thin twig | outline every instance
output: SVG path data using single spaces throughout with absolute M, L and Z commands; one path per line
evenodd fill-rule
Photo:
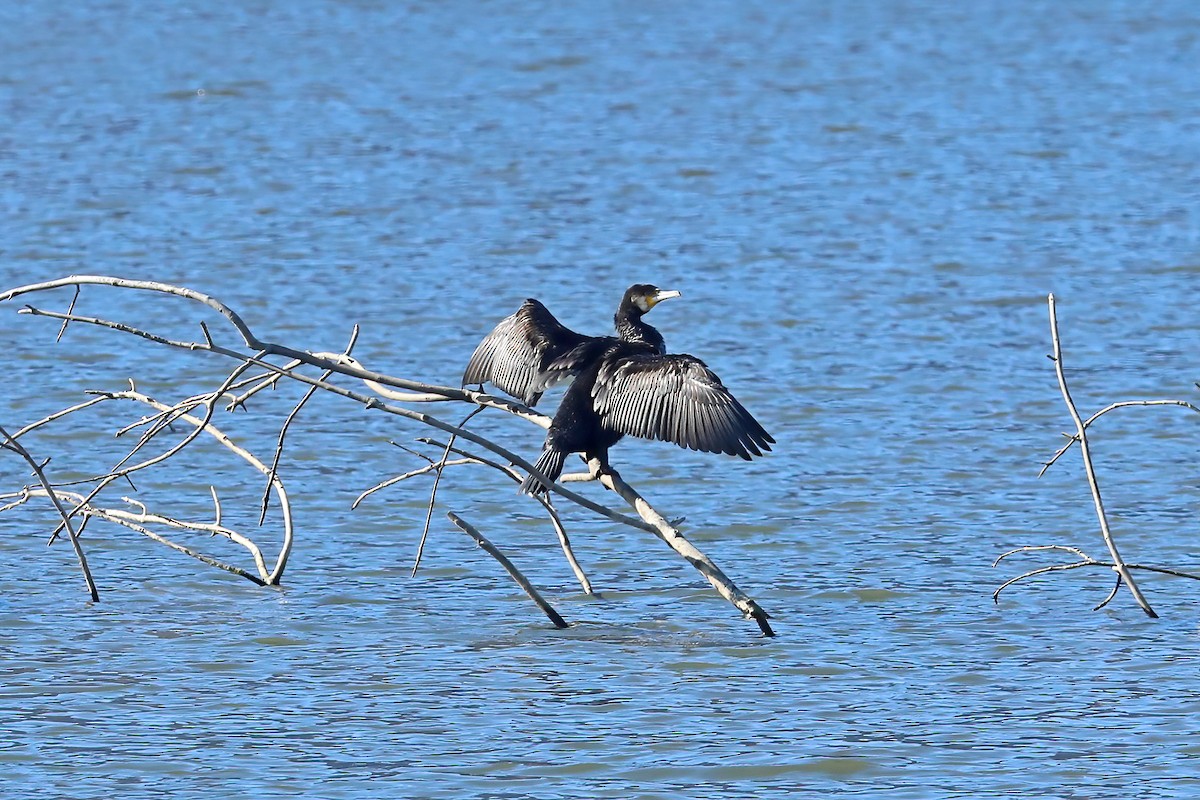
M 247 400 L 267 388 L 273 388 L 285 377 L 289 377 L 292 370 L 305 363 L 297 359 L 293 359 L 283 365 L 275 372 L 266 372 L 255 375 L 229 388 L 233 389 L 245 386 L 251 386 L 244 393 L 234 396 L 226 406 L 226 410 L 231 412 L 240 407 L 243 410 L 247 410 L 245 405 Z
M 1114 585 L 1109 594 L 1097 605 L 1093 607 L 1093 611 L 1099 611 L 1107 605 L 1115 598 L 1122 583 L 1121 575 L 1118 573 L 1115 577 Z
M 431 457 L 414 448 L 408 446 L 400 442 L 392 440 L 388 440 L 389 444 L 402 450 L 407 453 L 427 462 L 432 467 L 436 467 L 436 461 Z M 421 438 L 416 441 L 424 441 Z
M 655 533 L 655 527 L 643 519 L 629 516 L 556 484 L 552 484 L 550 488 L 560 495 L 583 508 L 594 512 L 608 519 L 646 532 Z M 514 464 L 527 470 L 531 471 L 529 462 L 506 451 L 499 453 Z M 423 437 L 416 440 L 439 447 L 444 445 L 433 438 Z M 473 455 L 456 447 L 450 451 L 468 457 Z M 503 448 L 488 448 L 494 451 Z
M 1058 545 L 1047 545 L 1045 546 L 1032 546 L 1015 549 L 1005 554 L 1001 558 L 1015 553 L 1039 550 L 1062 550 L 1080 555 L 1080 561 L 1066 564 L 1049 565 L 1031 570 L 1006 581 L 993 592 L 993 600 L 998 603 L 998 597 L 1005 588 L 1025 579 L 1050 572 L 1071 570 L 1087 567 L 1098 567 L 1112 570 L 1117 573 L 1118 582 L 1122 581 L 1116 563 L 1097 560 L 1074 548 Z M 1196 580 L 1200 580 L 1200 575 L 1185 572 L 1178 570 L 1150 565 L 1126 563 L 1122 565 L 1127 571 L 1138 570 Z M 1107 598 L 1093 609 L 1098 610 L 1108 604 L 1113 598 L 1119 586 L 1116 586 Z M 999 564 L 999 557 L 993 565 Z
M 155 343 L 192 350 L 207 349 L 205 345 L 179 340 L 175 340 L 146 331 L 127 324 L 98 318 L 45 310 L 29 305 L 27 305 L 18 310 L 19 314 L 62 320 L 64 326 L 70 322 L 75 322 L 107 328 L 139 337 Z
M 10 435 L 4 427 L 0 425 L 0 436 L 4 437 L 14 451 L 26 461 L 61 517 L 61 524 L 67 531 L 83 575 L 90 596 L 93 602 L 99 602 L 99 595 L 77 532 L 67 511 L 52 488 L 43 470 L 44 464 L 39 464 L 29 453 L 23 445 Z
M 73 296 L 66 313 L 68 315 L 72 314 L 78 299 L 81 293 L 81 287 L 76 284 Z M 61 342 L 62 338 L 66 331 L 70 320 L 64 319 L 61 326 L 58 334 L 56 338 L 56 343 Z
M 260 511 L 259 526 L 263 525 L 267 514 L 272 484 L 277 474 L 279 462 L 281 458 L 286 435 L 293 421 L 318 389 L 318 385 L 312 385 L 286 418 L 280 430 L 270 469 L 260 502 Z M 360 331 L 358 324 L 353 326 L 350 338 L 343 354 L 348 357 L 357 341 Z M 333 374 L 331 370 L 325 370 L 319 380 L 326 381 Z
M 318 386 L 310 386 L 300 400 L 287 416 L 279 432 L 270 467 L 268 472 L 260 501 L 260 509 L 259 526 L 264 524 L 269 506 L 269 500 L 273 483 L 278 473 L 278 468 L 284 446 L 287 433 L 292 423 L 301 410 L 318 390 Z M 332 373 L 326 370 L 322 375 L 322 380 L 327 379 Z
M 351 505 L 352 510 L 356 509 L 366 498 L 378 491 L 411 478 L 437 470 L 439 467 L 438 463 L 431 463 L 426 465 L 396 476 L 387 479 L 362 492 Z M 444 467 L 475 463 L 473 459 L 461 458 L 463 459 L 450 460 L 440 465 Z
M 435 467 L 435 475 L 429 498 L 426 517 L 420 538 L 411 573 L 411 577 L 415 577 L 418 571 L 428 534 L 435 505 L 437 493 L 447 460 L 456 437 L 451 435 Z M 485 409 L 482 407 L 476 407 L 457 425 L 462 428 L 477 414 Z
M 994 560 L 992 567 L 998 566 L 1001 561 L 1008 557 L 1019 553 L 1050 550 L 1057 550 L 1069 552 L 1077 556 L 1082 560 L 1090 561 L 1094 560 L 1080 549 L 1064 545 L 1038 545 L 1024 546 L 1013 549 L 1003 553 Z
M 1071 570 L 1083 567 L 1094 566 L 1098 566 L 1100 563 L 1090 559 L 1068 564 L 1059 564 L 1041 567 L 1027 572 L 1010 579 L 1001 584 L 993 593 L 993 602 L 998 604 L 998 599 L 1001 592 L 1006 588 L 1024 579 L 1049 572 Z
M 88 400 L 53 413 L 27 425 L 12 434 L 12 439 L 18 439 L 31 431 L 76 412 L 90 407 L 103 402 L 108 398 L 102 397 L 95 397 Z
M 133 428 L 149 423 L 149 427 L 142 434 L 132 449 L 109 470 L 110 474 L 119 472 L 127 463 L 159 434 L 165 430 L 173 430 L 173 423 L 181 416 L 192 411 L 197 407 L 203 405 L 210 409 L 220 396 L 204 395 L 188 398 L 173 405 L 158 413 L 142 419 Z M 116 433 L 119 438 L 130 428 L 126 427 Z
M 1165 406 L 1170 405 L 1182 407 L 1200 413 L 1200 407 L 1184 401 L 1164 399 L 1162 400 L 1139 400 L 1115 402 L 1097 412 L 1083 422 L 1083 428 L 1087 428 L 1099 418 L 1112 411 L 1120 408 L 1138 406 Z M 1068 440 L 1042 467 L 1038 474 L 1039 478 L 1075 443 L 1079 441 L 1078 434 L 1064 434 Z

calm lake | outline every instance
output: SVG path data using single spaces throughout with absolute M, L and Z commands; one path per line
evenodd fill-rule
M 623 289 L 642 281 L 683 292 L 648 316 L 673 350 L 701 356 L 779 442 L 775 452 L 752 463 L 628 439 L 613 450 L 614 465 L 770 614 L 778 637 L 766 639 L 657 538 L 562 506 L 574 547 L 599 596 L 582 593 L 541 510 L 494 471 L 467 466 L 446 471 L 419 574 L 410 576 L 433 481 L 417 476 L 350 506 L 362 490 L 424 463 L 401 448 L 430 430 L 329 395 L 315 398 L 292 424 L 279 470 L 295 505 L 296 543 L 281 589 L 264 589 L 97 519 L 82 537 L 102 599 L 90 604 L 69 542 L 45 546 L 57 518 L 43 499 L 0 514 L 0 785 L 11 798 L 269 797 L 372 798 L 988 797 L 1173 798 L 1200 794 L 1200 582 L 1141 572 L 1138 583 L 1161 618 L 1146 617 L 1124 588 L 1099 612 L 1115 576 L 1104 567 L 1047 573 L 991 595 L 1009 577 L 1074 558 L 1060 551 L 996 557 L 1021 545 L 1065 544 L 1107 560 L 1077 447 L 1038 478 L 1072 424 L 1055 379 L 1046 297 L 1055 293 L 1071 394 L 1085 416 L 1119 399 L 1200 400 L 1200 9 L 1192 2 L 998 2 L 389 3 L 366 0 L 182 4 L 85 1 L 0 4 L 0 290 L 80 272 L 188 285 L 232 305 L 260 337 L 310 351 L 341 350 L 359 324 L 355 355 L 376 371 L 455 385 L 477 341 L 531 295 L 579 332 L 606 334 Z M 64 312 L 71 290 L 0 304 L 0 424 L 10 431 L 101 391 L 137 387 L 167 403 L 218 387 L 233 363 L 90 327 L 16 314 L 24 302 Z M 1200 572 L 1199 414 L 1177 407 L 1122 409 L 1096 423 L 1091 444 L 1113 531 L 1127 561 Z M 101 495 L 110 508 L 133 496 L 164 513 L 210 522 L 215 485 L 227 525 L 277 549 L 278 508 L 257 528 L 262 477 L 212 442 L 199 442 L 161 470 Z M 111 435 L 141 412 L 112 405 L 21 439 L 57 481 L 103 473 L 133 445 Z M 173 337 L 237 342 L 229 324 L 183 300 L 89 286 L 74 309 Z M 302 386 L 266 393 L 215 422 L 266 462 Z M 491 558 L 444 518 L 458 511 L 507 553 L 573 626 L 557 632 Z M 471 426 L 532 460 L 543 436 L 535 427 L 484 413 Z M 242 565 L 245 551 L 207 534 L 173 533 L 183 542 Z M 0 493 L 32 482 L 22 459 L 0 451 Z M 455 423 L 466 411 L 446 404 L 421 409 Z

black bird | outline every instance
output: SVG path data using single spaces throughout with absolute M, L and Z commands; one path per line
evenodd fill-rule
M 608 449 L 625 435 L 672 442 L 684 448 L 738 456 L 746 460 L 770 450 L 774 440 L 700 359 L 684 354 L 667 354 L 662 336 L 642 316 L 663 300 L 680 296 L 679 291 L 665 291 L 649 284 L 637 284 L 626 290 L 614 318 L 617 336 L 589 337 L 566 328 L 536 299 L 527 299 L 515 313 L 503 319 L 475 350 L 463 375 L 463 386 L 490 383 L 533 407 L 547 387 L 574 378 L 555 415 L 535 467 L 549 479 L 558 479 L 568 453 L 579 452 L 608 466 Z M 530 474 L 520 487 L 528 495 L 547 491 L 540 481 Z

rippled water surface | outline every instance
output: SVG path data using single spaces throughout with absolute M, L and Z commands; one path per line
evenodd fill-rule
M 1140 583 L 1162 618 L 1148 619 L 1124 591 L 1097 613 L 1113 579 L 1106 568 L 1048 574 L 990 597 L 1000 582 L 1055 558 L 1031 553 L 991 568 L 996 556 L 1019 545 L 1059 543 L 1105 557 L 1077 451 L 1037 478 L 1070 424 L 1051 365 L 1046 294 L 1056 294 L 1073 397 L 1086 414 L 1120 398 L 1194 398 L 1200 371 L 1200 81 L 1200 14 L 1192 2 L 413 4 L 354 2 L 136 4 L 122 1 L 0 5 L 0 289 L 83 271 L 166 281 L 208 292 L 235 307 L 260 336 L 310 350 L 339 350 L 361 324 L 355 354 L 376 370 L 453 384 L 478 338 L 527 296 L 538 296 L 570 327 L 604 333 L 623 288 L 646 280 L 684 293 L 652 314 L 672 349 L 700 354 L 779 440 L 776 454 L 748 464 L 637 441 L 613 451 L 620 469 L 771 614 L 779 637 L 766 640 L 656 538 L 567 511 L 573 543 L 600 596 L 581 594 L 546 522 L 493 472 L 464 466 L 446 474 L 420 574 L 409 577 L 431 484 L 419 477 L 349 507 L 362 489 L 421 463 L 397 447 L 428 430 L 324 396 L 297 417 L 279 470 L 296 503 L 297 541 L 282 590 L 261 589 L 120 529 L 93 522 L 84 538 L 103 601 L 89 605 L 69 546 L 44 546 L 55 518 L 39 504 L 0 514 L 0 782 L 9 797 L 225 796 L 578 798 L 795 796 L 1162 798 L 1197 794 L 1197 583 L 1143 573 Z M 129 379 L 164 401 L 215 387 L 230 364 L 77 325 L 56 345 L 57 322 L 15 314 L 24 299 L 0 306 L 4 372 L 0 424 L 11 429 Z M 1122 410 L 1096 424 L 1093 446 L 1114 530 L 1128 560 L 1199 571 L 1194 412 L 1174 408 Z M 203 441 L 135 489 L 157 509 L 206 520 L 216 484 L 230 525 L 276 547 L 278 516 L 256 530 L 261 477 Z M 86 477 L 129 446 L 106 435 L 137 415 L 115 405 L 25 441 L 58 480 Z M 179 300 L 88 288 L 75 310 L 193 339 L 206 318 L 219 344 L 237 341 L 229 326 Z M 555 632 L 491 559 L 443 518 L 458 510 L 508 552 L 574 627 Z M 297 389 L 268 394 L 217 423 L 267 459 Z M 526 456 L 537 453 L 539 431 L 485 416 L 472 423 Z M 23 461 L 1 454 L 5 492 L 30 481 Z M 180 537 L 226 559 L 244 558 L 228 541 Z M 61 311 L 72 296 L 63 290 L 31 301 Z

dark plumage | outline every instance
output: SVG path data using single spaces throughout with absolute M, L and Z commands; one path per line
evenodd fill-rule
M 774 440 L 700 359 L 684 354 L 667 354 L 662 336 L 641 317 L 662 300 L 679 296 L 679 292 L 660 290 L 652 285 L 640 284 L 628 288 L 614 317 L 617 336 L 589 337 L 567 329 L 537 300 L 528 298 L 516 312 L 500 322 L 475 350 L 463 375 L 463 386 L 489 382 L 532 407 L 549 386 L 574 378 L 555 415 L 535 467 L 549 478 L 558 479 L 568 453 L 579 452 L 608 466 L 608 449 L 625 435 L 671 442 L 690 449 L 738 456 L 746 460 L 770 450 Z M 522 483 L 521 491 L 532 494 L 547 490 L 532 474 Z

